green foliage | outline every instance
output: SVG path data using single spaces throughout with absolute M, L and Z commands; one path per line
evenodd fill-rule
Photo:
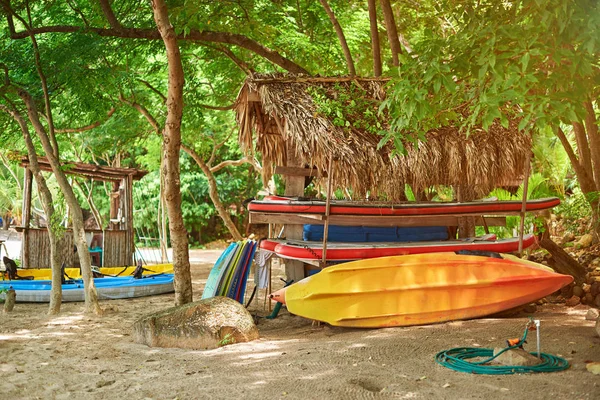
M 0 217 L 13 216 L 13 217 L 20 218 L 22 206 L 22 190 L 21 183 L 23 180 L 23 168 L 19 167 L 16 163 L 10 163 L 7 161 L 0 165 Z
M 560 195 L 548 183 L 548 179 L 539 173 L 534 173 L 530 175 L 528 184 L 527 199 L 536 199 Z M 520 224 L 520 217 L 516 216 L 508 216 L 506 219 L 506 227 L 490 227 L 490 231 L 496 234 L 500 237 L 513 237 L 518 231 Z M 523 185 L 520 185 L 516 192 L 512 193 L 504 189 L 496 189 L 490 193 L 490 196 L 498 198 L 498 200 L 521 200 L 523 197 Z M 524 226 L 526 231 L 533 225 L 538 233 L 542 229 L 543 221 L 538 216 L 528 213 L 525 217 L 525 221 Z M 483 228 L 479 228 L 477 234 L 483 234 Z
M 235 339 L 232 334 L 228 333 L 218 342 L 218 346 L 221 347 L 231 344 L 233 344 L 235 343 Z
M 379 103 L 369 98 L 366 91 L 354 83 L 348 85 L 334 84 L 332 91 L 320 86 L 312 86 L 307 89 L 317 107 L 318 112 L 332 121 L 334 125 L 342 128 L 347 132 L 354 130 L 364 130 L 370 133 L 377 134 L 381 131 L 382 127 L 378 113 Z
M 216 210 L 210 198 L 207 178 L 189 156 L 184 154 L 180 157 L 181 175 L 182 212 L 186 228 L 190 234 L 190 243 L 199 244 L 228 234 L 222 225 L 211 226 L 217 214 Z M 226 209 L 230 210 L 235 220 L 242 221 L 244 217 L 241 207 L 242 202 L 249 197 L 253 197 L 259 189 L 259 180 L 250 172 L 248 165 L 238 167 L 228 167 L 216 173 L 215 177 L 219 191 L 219 196 Z M 138 236 L 153 237 L 158 237 L 158 230 L 157 226 L 159 201 L 160 177 L 159 171 L 152 171 L 140 181 L 134 183 L 134 223 Z
M 577 235 L 581 234 L 580 229 L 582 225 L 582 221 L 585 221 L 589 219 L 591 212 L 590 205 L 585 196 L 579 188 L 575 188 L 570 196 L 566 197 L 556 209 L 556 213 L 562 216 L 562 224 L 566 229 L 567 231 Z
M 507 127 L 509 119 L 519 119 L 519 129 L 542 128 L 581 119 L 585 112 L 580 101 L 597 92 L 600 79 L 598 64 L 600 45 L 600 13 L 597 2 L 585 0 L 552 0 L 501 2 L 490 0 L 485 1 L 445 0 L 429 11 L 440 20 L 449 22 L 422 30 L 413 45 L 414 53 L 403 57 L 391 94 L 383 105 L 392 119 L 392 134 L 384 139 L 412 132 L 424 132 L 442 125 L 453 124 L 469 128 L 480 125 L 485 129 L 495 120 Z
M 565 196 L 567 191 L 572 189 L 578 184 L 574 178 L 570 161 L 565 151 L 558 138 L 553 133 L 549 128 L 540 130 L 534 138 L 534 142 L 533 151 L 534 157 L 532 161 L 533 169 L 539 172 L 546 180 L 551 189 L 561 197 Z M 572 129 L 564 128 L 568 138 L 573 144 Z

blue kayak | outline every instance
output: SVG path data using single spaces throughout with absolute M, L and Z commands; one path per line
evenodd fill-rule
M 95 278 L 94 281 L 99 299 L 118 299 L 140 297 L 173 292 L 174 288 L 173 284 L 174 274 L 159 274 L 155 275 L 147 275 L 140 279 L 136 279 L 130 276 L 124 277 L 113 277 Z M 51 281 L 47 280 L 6 280 L 0 282 L 0 291 L 12 287 L 16 292 L 16 302 L 49 302 L 51 287 Z M 62 302 L 69 302 L 84 301 L 84 286 L 82 280 L 78 279 L 62 283 Z M 0 299 L 6 295 L 2 293 Z

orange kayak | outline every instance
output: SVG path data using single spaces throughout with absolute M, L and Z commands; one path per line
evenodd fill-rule
M 481 317 L 520 306 L 547 296 L 574 281 L 571 276 L 558 274 L 543 265 L 502 254 L 499 258 L 475 255 L 461 255 L 448 252 L 386 257 L 356 261 L 325 268 L 320 272 L 272 294 L 272 299 L 286 304 L 289 312 L 303 317 L 328 323 L 335 326 L 358 327 L 368 328 L 427 324 Z

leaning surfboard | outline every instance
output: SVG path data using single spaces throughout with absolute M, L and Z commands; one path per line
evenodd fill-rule
M 237 291 L 236 296 L 236 300 L 243 304 L 247 282 L 250 270 L 254 259 L 254 255 L 258 246 L 258 242 L 254 242 L 249 259 L 245 266 L 240 284 Z
M 240 261 L 231 275 L 231 281 L 227 290 L 226 296 L 232 299 L 237 300 L 236 296 L 242 280 L 246 266 L 250 260 L 250 254 L 254 252 L 254 246 L 255 242 L 251 240 L 247 243 L 245 251 L 240 259 Z
M 236 243 L 231 243 L 225 250 L 217 260 L 214 265 L 210 272 L 201 298 L 204 299 L 216 296 L 215 295 L 221 274 L 221 272 L 228 263 L 231 254 L 236 249 L 237 245 Z
M 573 281 L 571 276 L 561 275 L 542 265 L 508 256 L 499 258 L 470 255 L 461 255 L 447 252 L 377 258 L 345 263 L 323 269 L 320 273 L 314 275 L 272 294 L 273 299 L 286 304 L 291 313 L 314 320 L 323 321 L 335 326 L 358 327 L 380 327 L 418 325 L 482 317 L 529 303 L 552 293 Z
M 217 292 L 219 296 L 227 296 L 230 287 L 235 273 L 240 263 L 244 258 L 248 250 L 248 242 L 249 241 L 245 240 L 240 243 L 240 245 L 236 255 L 232 261 L 229 265 L 226 271 L 220 284 Z

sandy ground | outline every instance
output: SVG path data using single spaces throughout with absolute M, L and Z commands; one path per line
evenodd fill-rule
M 472 375 L 452 371 L 436 364 L 433 358 L 438 351 L 455 347 L 501 347 L 506 339 L 522 335 L 527 316 L 499 319 L 492 318 L 417 327 L 357 330 L 324 326 L 311 326 L 311 322 L 282 311 L 276 320 L 259 319 L 260 340 L 250 343 L 232 345 L 209 351 L 152 348 L 132 342 L 132 325 L 140 316 L 173 306 L 173 295 L 105 302 L 106 316 L 99 317 L 82 314 L 82 304 L 64 304 L 60 316 L 46 316 L 47 305 L 18 304 L 11 314 L 0 314 L 0 399 L 146 399 L 360 399 L 383 398 L 456 399 L 600 399 L 600 377 L 585 370 L 585 361 L 600 361 L 600 338 L 595 334 L 594 323 L 583 319 L 588 307 L 569 308 L 550 304 L 542 306 L 534 316 L 542 320 L 542 351 L 563 356 L 571 362 L 571 368 L 565 372 L 529 375 L 492 376 Z M 212 263 L 220 251 L 193 251 L 192 258 L 197 262 L 192 266 L 195 298 L 199 298 Z M 265 316 L 263 290 L 250 308 L 253 313 Z M 528 350 L 535 351 L 535 338 L 530 338 Z

